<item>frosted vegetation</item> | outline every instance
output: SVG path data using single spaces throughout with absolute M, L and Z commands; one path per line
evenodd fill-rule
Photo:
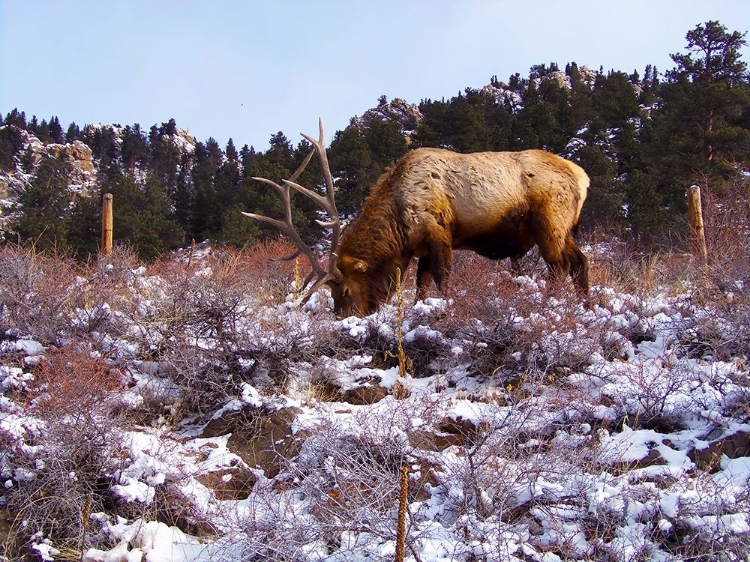
M 402 309 L 393 301 L 368 318 L 335 319 L 325 290 L 300 309 L 297 291 L 305 264 L 269 264 L 268 258 L 288 253 L 284 242 L 270 242 L 242 252 L 199 246 L 146 266 L 122 248 L 85 266 L 58 255 L 8 246 L 0 249 L 0 310 L 4 335 L 0 350 L 0 528 L 6 559 L 114 561 L 394 560 L 400 467 L 409 467 L 406 559 L 418 561 L 479 560 L 537 561 L 576 560 L 746 560 L 750 540 L 750 451 L 749 432 L 750 268 L 747 231 L 726 219 L 747 217 L 746 198 L 738 197 L 737 209 L 706 207 L 710 262 L 705 268 L 688 255 L 668 253 L 646 256 L 616 239 L 581 244 L 591 261 L 592 293 L 587 307 L 567 286 L 551 286 L 542 261 L 532 255 L 523 260 L 523 276 L 514 276 L 507 265 L 459 253 L 448 291 L 414 304 L 414 280 L 406 278 Z M 408 376 L 399 376 L 399 347 Z

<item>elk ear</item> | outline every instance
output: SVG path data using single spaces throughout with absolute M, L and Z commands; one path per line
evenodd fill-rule
M 368 267 L 368 263 L 364 261 L 351 256 L 343 256 L 339 258 L 337 264 L 344 273 L 363 273 L 367 271 Z

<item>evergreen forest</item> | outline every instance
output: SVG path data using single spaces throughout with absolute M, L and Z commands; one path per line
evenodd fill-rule
M 651 249 L 674 243 L 686 220 L 685 190 L 695 183 L 718 197 L 738 196 L 727 185 L 745 184 L 750 165 L 750 76 L 740 51 L 746 44 L 746 33 L 730 30 L 717 21 L 708 21 L 687 32 L 684 51 L 670 56 L 675 66 L 665 71 L 649 66 L 640 72 L 593 70 L 572 62 L 534 65 L 525 77 L 517 73 L 503 81 L 492 75 L 489 84 L 479 89 L 468 87 L 447 100 L 422 99 L 411 111 L 394 118 L 393 101 L 381 95 L 377 106 L 332 135 L 328 156 L 336 183 L 338 211 L 346 218 L 357 213 L 373 181 L 405 152 L 416 147 L 446 147 L 460 152 L 520 150 L 540 147 L 580 163 L 592 179 L 581 225 L 583 233 L 601 232 L 628 238 Z M 268 150 L 261 152 L 246 145 L 238 149 L 230 139 L 224 148 L 212 138 L 196 142 L 192 150 L 175 141 L 179 125 L 172 119 L 144 130 L 140 124 L 80 127 L 72 122 L 65 130 L 56 116 L 39 121 L 18 108 L 0 115 L 0 173 L 23 175 L 25 186 L 11 209 L 6 209 L 5 241 L 33 243 L 39 249 L 55 247 L 84 259 L 98 251 L 102 193 L 115 195 L 115 242 L 133 247 L 144 260 L 203 239 L 238 248 L 279 233 L 272 227 L 243 217 L 241 211 L 280 217 L 283 207 L 275 191 L 252 177 L 259 176 L 279 181 L 290 176 L 312 148 L 304 139 L 295 145 L 282 131 L 271 136 Z M 85 197 L 70 189 L 70 162 L 62 155 L 48 155 L 36 162 L 25 141 L 31 133 L 45 144 L 82 142 L 91 149 L 96 175 Z M 302 235 L 311 241 L 321 237 L 316 206 L 298 195 L 294 199 L 295 224 Z M 297 183 L 322 189 L 322 176 L 315 158 Z

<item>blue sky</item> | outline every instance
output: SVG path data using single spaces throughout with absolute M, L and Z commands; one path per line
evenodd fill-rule
M 417 103 L 423 99 L 450 98 L 466 87 L 481 88 L 495 74 L 502 81 L 517 72 L 526 77 L 532 64 L 574 62 L 596 68 L 641 72 L 649 63 L 664 71 L 674 66 L 669 53 L 685 52 L 685 34 L 698 24 L 717 19 L 731 31 L 750 30 L 750 3 L 746 0 L 533 0 L 333 1 L 183 1 L 101 0 L 84 1 L 0 0 L 0 111 L 3 115 L 15 107 L 41 119 L 57 115 L 65 129 L 72 120 L 80 126 L 90 123 L 140 124 L 145 129 L 173 118 L 201 142 L 213 136 L 223 148 L 231 136 L 239 149 L 244 143 L 264 151 L 272 134 L 282 130 L 295 145 L 301 132 L 316 133 L 318 116 L 325 121 L 328 142 L 334 131 L 345 128 L 351 118 L 376 105 L 381 94 Z M 743 59 L 750 64 L 750 49 L 743 49 Z

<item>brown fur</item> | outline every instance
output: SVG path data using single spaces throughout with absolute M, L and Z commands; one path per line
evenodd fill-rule
M 588 290 L 588 263 L 573 240 L 589 182 L 588 175 L 574 163 L 540 150 L 462 154 L 440 149 L 412 150 L 377 180 L 361 212 L 344 231 L 338 253 L 337 266 L 341 273 L 340 279 L 329 282 L 338 314 L 369 314 L 387 299 L 393 287 L 397 268 L 405 271 L 413 257 L 418 257 L 417 285 L 419 298 L 423 298 L 431 281 L 441 288 L 450 274 L 453 249 L 469 249 L 493 259 L 519 258 L 536 244 L 552 272 L 570 273 L 578 291 L 585 295 Z

